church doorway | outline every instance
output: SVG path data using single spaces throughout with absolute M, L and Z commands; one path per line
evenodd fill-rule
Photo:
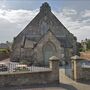
M 54 44 L 50 42 L 48 42 L 48 43 L 44 45 L 43 49 L 43 53 L 44 65 L 48 65 L 49 63 L 49 58 L 54 55 L 56 54 L 56 49 Z

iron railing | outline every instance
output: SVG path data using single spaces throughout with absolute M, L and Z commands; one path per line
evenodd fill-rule
M 5 73 L 19 72 L 38 72 L 49 71 L 50 69 L 50 68 L 43 66 L 42 67 L 33 65 L 29 66 L 25 65 L 26 64 L 21 64 L 14 62 L 10 62 L 5 64 L 0 64 L 0 73 L 4 72 Z

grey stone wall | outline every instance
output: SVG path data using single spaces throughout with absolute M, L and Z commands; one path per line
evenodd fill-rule
M 88 80 L 89 79 L 90 81 L 90 68 L 82 68 L 82 78 Z
M 17 72 L 5 73 L 7 74 L 4 73 L 0 74 L 0 86 L 12 86 L 10 85 L 17 86 L 27 85 L 38 84 L 42 84 L 55 83 L 59 83 L 59 59 L 57 57 L 53 56 L 50 60 L 49 65 L 50 63 L 49 68 L 51 68 L 46 71 L 37 71 L 39 72 L 35 71 L 37 72 L 32 71 L 32 72 L 27 71 L 25 72 L 26 71 L 22 72 Z
M 86 80 L 89 79 L 90 81 L 90 67 L 82 67 L 82 62 L 85 62 L 85 60 L 84 60 L 80 57 L 76 55 L 77 56 L 72 57 L 72 71 L 73 79 L 76 81 L 82 80 L 82 79 Z
M 62 50 L 63 50 L 60 43 L 53 34 L 49 31 L 48 31 L 46 35 L 38 42 L 38 44 L 34 50 L 37 54 L 37 58 L 38 62 L 41 62 L 39 63 L 43 64 L 44 58 L 43 54 L 43 50 L 44 46 L 48 44 L 49 43 L 53 44 L 55 47 L 56 51 L 54 51 L 54 55 L 58 57 L 60 60 L 62 56 L 61 56 L 63 52 Z
M 47 10 L 50 9 L 46 7 L 48 6 L 46 6 L 43 7 L 44 4 L 43 4 L 40 9 L 40 11 L 32 21 L 17 35 L 15 39 L 14 37 L 13 47 L 13 51 L 11 57 L 12 57 L 11 60 L 12 62 L 16 57 L 17 59 L 20 52 L 20 49 L 18 48 L 22 47 L 20 46 L 24 44 L 24 47 L 27 48 L 33 48 L 37 45 L 35 44 L 39 44 L 37 46 L 37 51 L 35 48 L 36 53 L 38 51 L 37 59 L 41 62 L 39 63 L 42 63 L 43 57 L 42 48 L 44 44 L 46 44 L 47 41 L 50 41 L 54 43 L 56 47 L 57 51 L 57 53 L 55 53 L 56 56 L 61 57 L 60 55 L 61 53 L 61 48 L 60 50 L 61 46 L 60 43 L 61 43 L 63 48 L 66 49 L 65 52 L 63 53 L 65 56 L 66 61 L 70 60 L 70 56 L 68 55 L 69 51 L 70 50 L 66 50 L 68 49 L 72 49 L 71 55 L 73 51 L 73 54 L 76 54 L 76 42 L 77 42 L 74 37 L 74 35 L 69 32 L 65 27 L 56 17 L 51 11 L 52 10 Z M 55 37 L 53 37 L 50 35 L 49 34 L 45 36 L 45 38 L 42 37 L 49 31 L 49 29 L 52 31 L 55 36 Z M 37 42 L 42 41 L 40 44 Z M 50 6 L 48 4 L 49 8 Z M 56 36 L 58 38 L 55 38 Z M 43 42 L 42 40 L 43 38 Z M 65 54 L 66 52 L 66 56 Z
M 0 75 L 0 86 L 12 86 L 10 85 L 17 86 L 25 85 L 38 84 L 45 84 L 54 82 L 53 78 L 52 80 L 51 77 L 52 72 L 50 71 L 45 71 L 47 72 L 43 71 L 45 72 L 36 72 L 28 73 L 30 72 L 24 73 L 20 73 L 6 74 L 7 75 L 3 74 L 5 75 Z

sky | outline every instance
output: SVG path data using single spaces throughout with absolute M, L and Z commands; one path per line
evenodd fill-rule
M 38 13 L 41 5 L 43 4 L 41 3 L 48 2 L 51 7 L 52 12 L 53 12 L 63 25 L 72 33 L 77 37 L 77 41 L 81 42 L 79 41 L 83 40 L 87 38 L 90 39 L 90 0 L 0 0 L 0 43 L 4 43 L 4 42 L 8 41 L 12 42 L 14 37 L 16 37 L 25 27 Z

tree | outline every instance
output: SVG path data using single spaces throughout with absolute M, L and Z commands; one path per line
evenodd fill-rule
M 87 50 L 90 50 L 90 40 L 87 40 Z

